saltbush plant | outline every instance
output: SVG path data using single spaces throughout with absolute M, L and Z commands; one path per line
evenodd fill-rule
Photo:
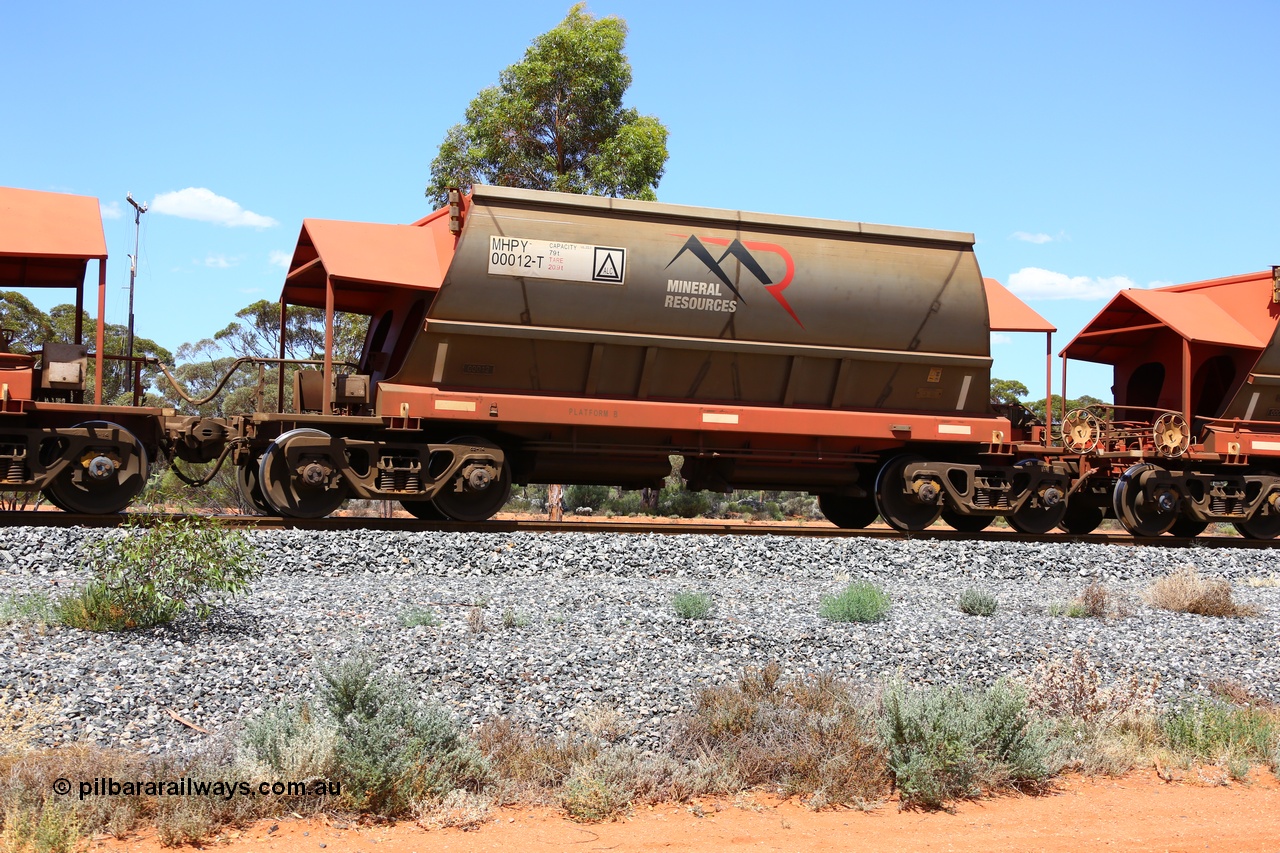
M 713 608 L 712 598 L 707 594 L 688 590 L 675 593 L 672 599 L 672 605 L 675 612 L 678 617 L 685 620 L 704 619 L 709 617 Z
M 1039 785 L 1051 775 L 1049 763 L 1052 747 L 1045 724 L 1036 721 L 1027 705 L 1025 692 L 1015 685 L 1002 682 L 980 692 L 953 687 L 910 690 L 899 683 L 891 683 L 882 695 L 880 725 L 890 770 L 904 807 L 940 808 L 957 799 L 974 797 L 988 790 Z
M 107 631 L 149 627 L 171 621 L 189 612 L 203 620 L 225 599 L 246 592 L 259 570 L 258 554 L 243 534 L 226 529 L 218 520 L 207 516 L 193 515 L 182 517 L 133 518 L 120 527 L 119 535 L 104 537 L 85 546 L 81 563 L 93 576 L 81 590 L 56 602 L 57 615 L 64 624 L 95 631 Z
M 872 583 L 864 581 L 852 582 L 839 595 L 822 597 L 819 611 L 821 616 L 832 621 L 845 622 L 871 622 L 878 621 L 886 617 L 891 607 L 891 600 L 888 594 Z
M 993 595 L 982 590 L 974 588 L 968 588 L 960 596 L 958 602 L 959 609 L 965 614 L 979 616 L 990 616 L 994 614 L 998 606 L 998 601 Z
M 477 790 L 488 780 L 488 766 L 470 738 L 466 737 L 443 708 L 420 704 L 406 681 L 377 671 L 373 657 L 358 652 L 335 665 L 321 668 L 319 690 L 322 704 L 336 725 L 333 756 L 344 798 L 351 808 L 391 817 L 406 814 L 415 803 L 425 798 L 441 799 L 454 789 Z

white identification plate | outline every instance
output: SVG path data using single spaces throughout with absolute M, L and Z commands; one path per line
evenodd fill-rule
M 621 285 L 624 281 L 626 262 L 626 250 L 622 248 L 544 241 L 491 235 L 488 273 L 492 275 L 504 275 Z

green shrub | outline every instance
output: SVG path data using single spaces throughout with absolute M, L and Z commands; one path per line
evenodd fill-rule
M 783 495 L 791 495 L 781 502 L 781 509 L 784 517 L 801 518 L 816 518 L 818 514 L 817 499 L 804 493 L 784 492 Z
M 612 490 L 609 486 L 585 485 L 570 485 L 565 488 L 563 503 L 564 509 L 569 512 L 581 507 L 588 507 L 595 511 L 604 508 L 610 498 Z
M 1241 759 L 1271 763 L 1280 744 L 1280 715 L 1274 709 L 1261 707 L 1235 707 L 1214 701 L 1203 700 L 1187 704 L 1168 713 L 1160 721 L 1166 745 L 1170 750 L 1186 759 L 1213 762 L 1227 762 Z
M 177 518 L 133 519 L 122 525 L 120 536 L 109 536 L 86 545 L 82 563 L 92 574 L 91 580 L 77 592 L 55 603 L 59 620 L 74 627 L 98 631 L 143 628 L 168 622 L 189 611 L 205 619 L 223 599 L 245 592 L 260 566 L 255 550 L 243 535 L 227 530 L 220 522 L 208 516 L 189 516 Z
M 337 725 L 333 756 L 344 797 L 352 808 L 388 816 L 404 815 L 415 801 L 427 797 L 441 798 L 454 789 L 477 790 L 488 778 L 488 768 L 482 756 L 442 708 L 420 705 L 405 681 L 376 672 L 374 662 L 368 655 L 355 654 L 335 666 L 321 669 L 319 691 L 324 706 Z
M 659 513 L 668 516 L 674 515 L 683 518 L 693 518 L 706 515 L 713 507 L 712 499 L 708 493 L 704 491 L 693 492 L 683 488 L 668 488 L 662 490 L 659 502 Z
M 241 737 L 242 748 L 252 762 L 268 770 L 279 780 L 328 779 L 334 771 L 334 749 L 335 735 L 333 727 L 324 723 L 308 703 L 278 705 L 248 722 Z
M 602 508 L 605 513 L 614 515 L 627 516 L 640 514 L 646 511 L 641 493 L 637 491 L 629 490 L 619 492 L 616 497 L 611 497 L 607 500 Z
M 710 596 L 704 593 L 689 591 L 682 591 L 675 594 L 672 599 L 672 606 L 677 616 L 682 619 L 704 619 L 708 618 L 713 607 L 713 602 Z
M 977 693 L 956 687 L 909 691 L 900 684 L 889 684 L 882 697 L 881 733 L 888 755 L 888 766 L 905 807 L 940 808 L 957 799 L 976 796 L 988 790 L 1042 783 L 1050 774 L 1048 762 L 1052 747 L 1046 728 L 1031 717 L 1023 691 L 1003 682 Z
M 852 583 L 839 595 L 822 597 L 819 614 L 832 621 L 845 622 L 872 622 L 884 619 L 891 607 L 891 599 L 885 592 L 870 582 L 861 581 Z
M 591 764 L 576 767 L 564 786 L 561 796 L 561 803 L 567 814 L 574 820 L 588 824 L 618 817 L 631 807 L 631 799 L 627 791 L 594 770 Z
M 531 621 L 529 616 L 523 613 L 518 612 L 514 609 L 509 607 L 503 609 L 502 616 L 502 623 L 504 628 L 511 629 L 525 627 L 529 625 Z
M 72 809 L 66 806 L 47 801 L 43 807 L 38 809 L 27 807 L 10 811 L 6 809 L 3 832 L 0 836 L 0 847 L 11 853 L 22 853 L 29 850 L 33 853 L 71 853 L 81 847 L 81 827 Z
M 46 624 L 57 620 L 57 609 L 48 596 L 41 594 L 9 595 L 0 598 L 0 626 L 18 622 L 24 623 Z
M 1070 618 L 1088 618 L 1089 612 L 1085 605 L 1078 601 L 1073 601 L 1067 603 L 1057 602 L 1051 603 L 1047 609 L 1048 615 L 1055 617 L 1059 617 L 1064 616 Z
M 998 607 L 997 599 L 989 593 L 975 588 L 965 589 L 958 601 L 959 610 L 969 615 L 982 616 L 992 616 Z
M 436 627 L 441 624 L 441 620 L 431 608 L 411 607 L 401 612 L 398 616 L 398 620 L 402 626 L 407 628 L 422 627 Z

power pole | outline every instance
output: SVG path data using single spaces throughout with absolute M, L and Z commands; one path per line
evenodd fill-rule
M 124 391 L 132 391 L 134 370 L 132 359 L 134 352 L 134 295 L 140 232 L 140 216 L 148 210 L 148 205 L 144 203 L 140 204 L 133 199 L 130 191 L 126 196 L 127 200 L 135 209 L 135 253 L 129 257 L 131 262 L 129 292 L 128 324 L 127 331 L 126 354 L 130 360 L 127 362 L 124 386 Z

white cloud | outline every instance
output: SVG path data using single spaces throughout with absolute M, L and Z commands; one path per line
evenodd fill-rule
M 1011 238 L 1021 241 L 1036 244 L 1042 244 L 1051 242 L 1055 239 L 1048 234 L 1040 233 L 1031 233 L 1023 231 L 1017 231 L 1012 234 Z
M 280 267 L 287 270 L 292 260 L 292 253 L 280 250 L 271 250 L 268 259 L 271 265 Z
M 225 269 L 230 268 L 238 264 L 239 259 L 235 258 L 229 258 L 225 255 L 219 254 L 209 254 L 203 262 L 203 265 L 210 268 Z
M 998 345 L 1009 344 L 1013 342 L 1012 336 L 1004 333 L 991 333 L 991 345 Z
M 111 220 L 120 219 L 124 214 L 118 201 L 112 201 L 106 204 L 100 203 L 100 210 L 102 218 Z
M 246 210 L 233 200 L 217 195 L 207 188 L 190 187 L 175 192 L 161 193 L 151 202 L 150 208 L 152 212 L 232 227 L 245 226 L 260 228 L 272 227 L 279 224 L 275 219 Z
M 1023 298 L 1036 299 L 1078 299 L 1089 300 L 1109 298 L 1122 289 L 1138 287 L 1132 280 L 1123 276 L 1096 278 L 1081 276 L 1071 276 L 1034 267 L 1026 267 L 1010 275 L 1007 285 L 1012 292 Z

